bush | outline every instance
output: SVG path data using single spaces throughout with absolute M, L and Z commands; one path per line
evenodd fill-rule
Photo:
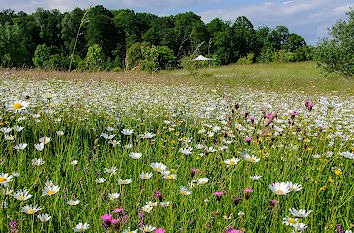
M 128 49 L 126 57 L 126 63 L 127 69 L 132 69 L 136 67 L 140 64 L 141 64 L 143 59 L 143 55 L 142 50 L 146 49 L 144 48 L 149 48 L 151 45 L 147 42 L 136 42 Z
M 40 68 L 46 68 L 46 66 L 50 59 L 52 55 L 58 55 L 58 48 L 54 46 L 49 47 L 45 44 L 41 44 L 43 45 L 38 45 L 35 51 L 35 52 L 34 56 L 32 60 L 35 67 Z M 61 63 L 60 61 L 59 64 Z M 53 60 L 53 57 L 52 58 Z
M 272 57 L 272 62 L 277 63 L 294 62 L 295 60 L 295 58 L 294 53 L 290 52 L 291 51 L 284 49 L 282 49 L 276 52 L 273 52 Z
M 166 46 L 158 46 L 157 49 L 158 59 L 157 57 L 158 63 L 158 68 L 160 69 L 164 69 L 168 70 L 173 69 L 176 65 L 176 57 L 174 56 L 174 52 Z
M 315 52 L 315 59 L 320 67 L 327 72 L 337 72 L 342 74 L 348 77 L 354 77 L 354 11 L 353 9 L 345 14 L 349 16 L 347 21 L 340 20 L 331 28 L 329 33 L 334 39 L 324 38 L 319 42 Z
M 171 69 L 175 67 L 176 62 L 176 58 L 173 53 L 173 51 L 166 46 L 157 46 L 151 45 L 146 42 L 137 42 L 131 46 L 128 50 L 127 55 L 127 69 L 131 69 L 140 65 L 142 70 L 155 71 L 163 69 Z
M 99 45 L 95 44 L 95 45 L 89 47 L 88 50 L 87 54 L 84 60 L 81 61 L 78 65 L 78 69 L 82 71 L 86 70 L 89 71 L 94 72 L 99 71 L 104 69 L 105 61 L 105 56 L 103 53 L 102 49 Z
M 239 58 L 237 62 L 237 64 L 251 64 L 253 63 L 254 55 L 253 53 L 248 53 L 247 56 Z

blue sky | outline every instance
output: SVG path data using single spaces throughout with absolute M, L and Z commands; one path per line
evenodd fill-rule
M 140 12 L 148 12 L 160 15 L 165 15 L 176 14 L 181 12 L 192 11 L 201 16 L 203 21 L 208 22 L 214 18 L 218 17 L 227 20 L 233 21 L 239 16 L 243 15 L 250 19 L 255 27 L 266 25 L 272 27 L 279 25 L 284 25 L 288 27 L 290 32 L 294 32 L 304 37 L 309 44 L 315 45 L 319 38 L 327 35 L 327 28 L 334 24 L 337 19 L 343 19 L 346 17 L 344 12 L 354 6 L 354 0 L 187 0 L 183 1 L 179 0 L 10 0 L 0 0 L 0 9 L 4 9 L 11 8 L 17 11 L 22 10 L 29 13 L 33 12 L 36 8 L 41 7 L 45 9 L 58 9 L 62 11 L 69 11 L 76 7 L 87 8 L 92 4 L 95 5 L 100 4 L 109 9 L 117 9 L 126 8 L 133 9 Z

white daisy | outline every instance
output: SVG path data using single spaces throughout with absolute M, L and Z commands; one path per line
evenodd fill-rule
M 27 205 L 23 207 L 22 206 L 21 212 L 23 212 L 27 214 L 33 214 L 39 211 L 40 209 L 41 211 L 41 207 L 36 206 L 38 205 L 31 206 L 33 205 Z
M 139 177 L 142 179 L 150 179 L 151 178 L 153 174 L 151 173 L 146 173 L 142 172 Z
M 294 217 L 304 218 L 308 217 L 308 215 L 313 211 L 311 210 L 310 209 L 307 213 L 306 210 L 303 209 L 297 210 L 294 208 L 290 208 L 289 211 Z
M 75 231 L 73 232 L 82 232 L 88 229 L 89 228 L 89 224 L 85 222 L 86 223 L 80 223 L 75 226 L 75 228 L 71 228 Z
M 80 200 L 69 200 L 67 203 L 68 205 L 73 206 L 78 205 L 80 202 Z
M 290 192 L 291 192 L 288 182 L 280 182 L 282 183 L 277 182 L 275 183 L 273 183 L 269 185 L 269 187 L 273 193 L 275 193 L 277 195 L 285 195 L 289 193 Z

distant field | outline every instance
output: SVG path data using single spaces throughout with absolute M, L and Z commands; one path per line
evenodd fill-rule
M 76 79 L 87 80 L 124 81 L 131 80 L 136 81 L 159 82 L 175 84 L 177 83 L 201 85 L 210 87 L 217 86 L 231 88 L 246 87 L 267 90 L 286 90 L 291 91 L 293 90 L 302 91 L 306 94 L 312 94 L 333 91 L 338 92 L 338 94 L 353 94 L 354 80 L 350 80 L 338 75 L 323 75 L 317 67 L 316 62 L 302 62 L 300 63 L 272 64 L 232 65 L 215 68 L 206 68 L 192 71 L 183 69 L 168 71 L 162 71 L 157 73 L 135 72 L 137 71 L 127 73 L 121 72 L 116 73 L 112 72 L 99 72 L 95 73 L 75 72 L 70 73 L 54 71 L 28 70 L 9 70 L 14 74 L 23 77 L 29 77 L 37 79 L 55 78 L 56 79 Z

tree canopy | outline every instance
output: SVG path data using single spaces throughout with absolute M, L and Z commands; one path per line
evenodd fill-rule
M 99 51 L 99 56 L 104 57 L 104 62 L 99 62 L 100 69 L 109 70 L 115 68 L 123 69 L 138 64 L 142 59 L 146 65 L 148 56 L 159 64 L 157 64 L 142 67 L 153 67 L 157 69 L 168 69 L 179 67 L 182 59 L 188 57 L 193 58 L 200 54 L 214 58 L 216 62 L 212 63 L 224 65 L 237 62 L 245 59 L 252 62 L 275 62 L 274 57 L 279 57 L 278 53 L 292 55 L 291 61 L 300 61 L 311 59 L 310 55 L 312 50 L 301 36 L 290 32 L 287 27 L 281 25 L 274 28 L 264 27 L 255 28 L 251 21 L 244 16 L 238 17 L 234 22 L 226 21 L 217 18 L 205 24 L 199 15 L 189 12 L 168 16 L 159 16 L 148 13 L 138 13 L 128 9 L 110 10 L 101 5 L 97 5 L 88 9 L 77 8 L 69 12 L 62 13 L 58 10 L 46 10 L 39 7 L 36 12 L 29 14 L 8 9 L 0 12 L 0 58 L 1 66 L 10 67 L 30 67 L 64 69 L 68 69 L 72 59 L 73 67 L 81 69 L 88 61 L 87 55 Z M 125 64 L 127 55 L 134 51 L 140 51 L 144 58 L 134 55 L 138 60 Z

